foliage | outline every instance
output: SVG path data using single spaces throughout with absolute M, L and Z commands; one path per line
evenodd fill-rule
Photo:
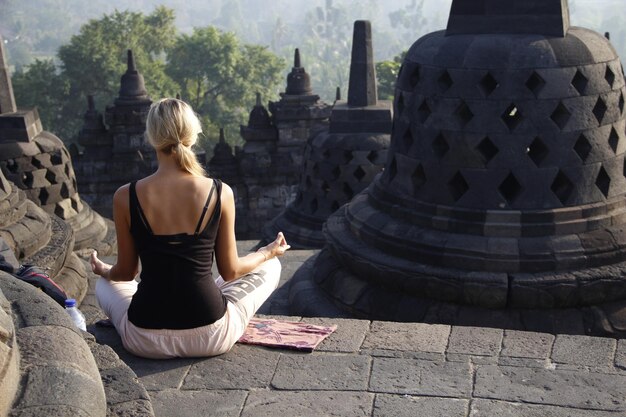
M 194 28 L 191 35 L 180 35 L 168 53 L 167 73 L 181 88 L 182 97 L 190 102 L 197 112 L 204 116 L 209 137 L 217 138 L 219 127 L 225 127 L 225 132 L 231 143 L 237 142 L 239 137 L 239 124 L 246 122 L 247 113 L 254 104 L 257 91 L 266 99 L 275 98 L 285 62 L 263 47 L 254 45 L 242 45 L 233 33 L 224 33 L 213 27 Z
M 376 71 L 378 86 L 378 98 L 381 100 L 393 100 L 395 92 L 395 86 L 399 71 L 405 56 L 407 52 L 404 52 L 395 57 L 390 61 L 384 61 L 376 63 Z

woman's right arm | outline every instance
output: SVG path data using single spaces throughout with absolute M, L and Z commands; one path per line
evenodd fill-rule
M 225 281 L 231 281 L 240 277 L 250 272 L 259 266 L 264 262 L 274 257 L 282 255 L 289 248 L 282 233 L 279 233 L 275 241 L 255 252 L 250 253 L 243 257 L 239 257 L 236 246 L 235 229 L 235 207 L 233 191 L 227 184 L 223 184 L 222 190 L 221 201 L 222 210 L 218 230 L 215 251 L 218 270 L 220 274 Z
M 126 185 L 119 188 L 115 193 L 113 197 L 113 214 L 116 231 L 118 251 L 118 255 L 116 264 L 112 266 L 105 263 L 98 259 L 96 252 L 92 253 L 90 262 L 92 267 L 93 272 L 108 280 L 115 281 L 130 281 L 134 279 L 138 272 L 138 267 L 139 263 L 137 254 L 130 230 L 129 186 Z

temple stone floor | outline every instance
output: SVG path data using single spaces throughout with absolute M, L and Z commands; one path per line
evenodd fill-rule
M 95 335 L 97 342 L 111 347 L 134 372 L 143 386 L 156 416 L 432 416 L 460 417 L 499 416 L 540 417 L 626 416 L 626 341 L 607 338 L 514 331 L 492 328 L 373 321 L 342 318 L 316 318 L 286 317 L 288 281 L 300 265 L 317 251 L 291 250 L 282 258 L 283 270 L 280 287 L 260 311 L 264 315 L 316 324 L 337 324 L 337 330 L 312 353 L 305 353 L 237 344 L 229 353 L 212 358 L 161 360 L 146 360 L 126 353 L 114 329 L 98 327 L 93 324 L 102 317 L 93 297 L 93 284 L 81 307 L 89 321 L 88 331 Z M 138 387 L 129 384 L 125 387 L 115 386 L 115 395 L 107 395 L 107 401 L 120 400 Z M 130 406 L 125 415 L 151 415 L 150 407 L 134 410 Z M 253 247 L 256 242 L 244 241 L 239 243 L 241 254 Z

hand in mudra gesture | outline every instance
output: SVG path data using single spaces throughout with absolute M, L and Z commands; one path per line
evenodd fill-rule
M 281 256 L 291 247 L 287 243 L 285 238 L 282 232 L 279 232 L 275 240 L 269 244 L 265 246 L 258 249 L 258 251 L 264 255 L 267 260 L 277 256 Z

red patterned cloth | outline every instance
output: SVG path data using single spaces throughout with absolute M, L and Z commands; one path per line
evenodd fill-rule
M 325 326 L 313 325 L 301 322 L 296 322 L 280 321 L 273 319 L 264 319 L 252 318 L 249 323 L 243 335 L 239 340 L 239 343 L 254 344 L 272 347 L 286 348 L 307 351 L 312 351 L 329 335 L 336 330 L 337 325 Z

